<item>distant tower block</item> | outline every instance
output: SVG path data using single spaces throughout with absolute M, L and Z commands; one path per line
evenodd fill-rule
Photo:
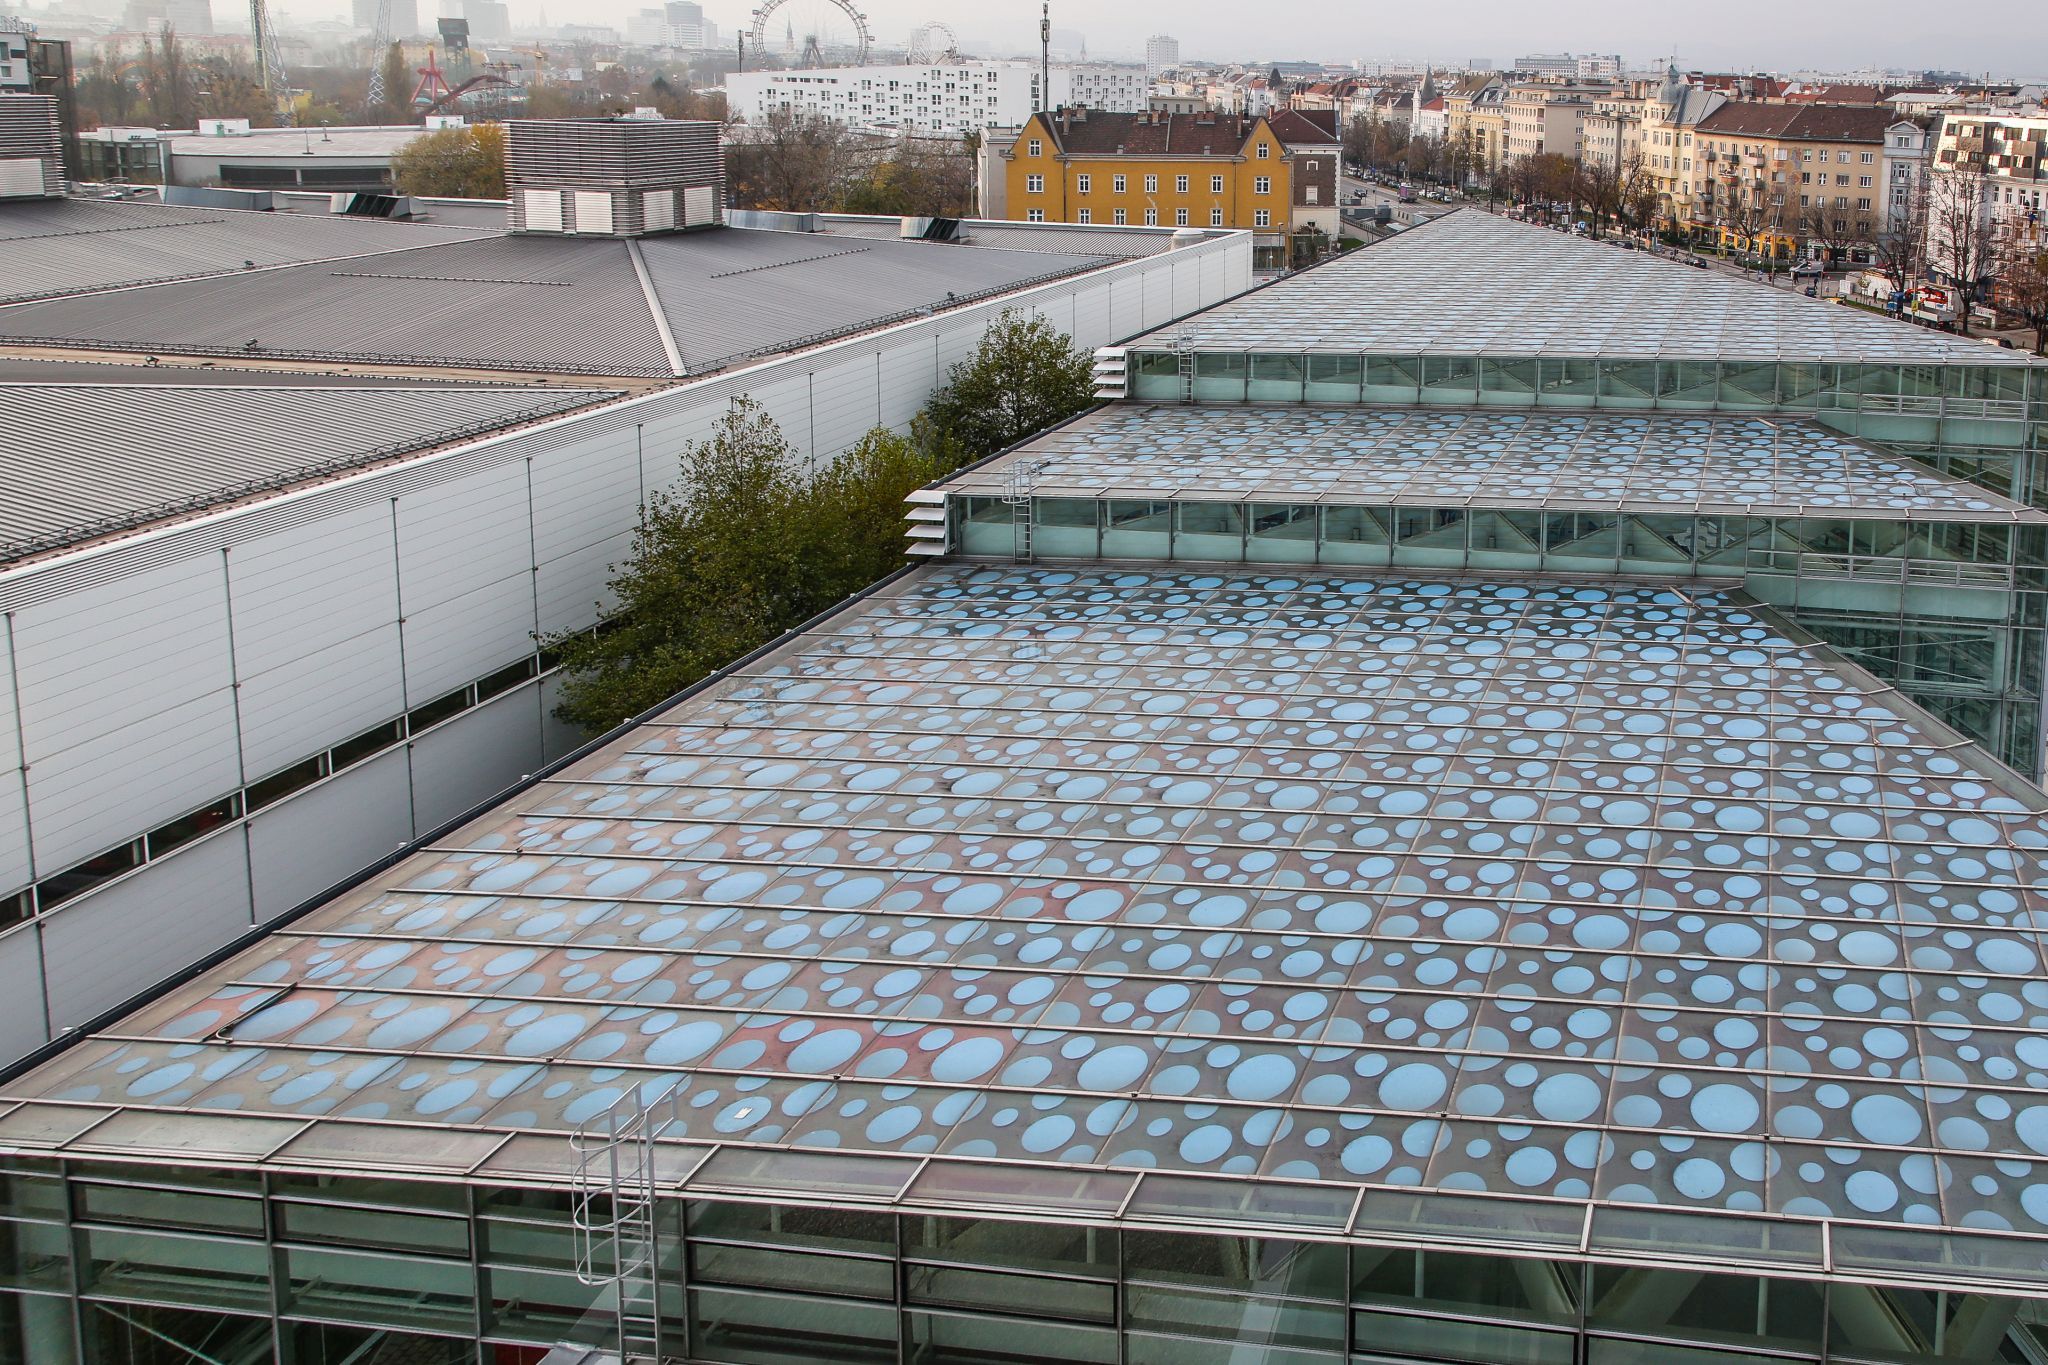
M 507 121 L 506 176 L 513 232 L 627 237 L 722 223 L 723 163 L 717 122 L 627 118 Z
M 62 198 L 66 192 L 63 164 L 59 102 L 55 97 L 31 95 L 0 95 L 0 200 L 27 198 Z

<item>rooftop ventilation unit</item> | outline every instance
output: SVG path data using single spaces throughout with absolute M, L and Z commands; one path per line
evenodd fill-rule
M 508 121 L 506 176 L 514 232 L 630 237 L 721 224 L 724 175 L 717 122 L 622 118 Z
M 50 96 L 0 95 L 0 200 L 27 198 L 62 198 L 66 192 L 62 158 L 62 138 L 58 99 Z

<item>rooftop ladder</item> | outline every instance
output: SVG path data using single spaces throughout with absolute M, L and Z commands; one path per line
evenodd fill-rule
M 572 1135 L 571 1144 L 576 1160 L 571 1209 L 578 1278 L 583 1284 L 607 1288 L 616 1322 L 618 1355 L 624 1361 L 663 1361 L 659 1296 L 660 1262 L 656 1218 L 655 1140 L 675 1120 L 680 1084 L 674 1084 L 650 1104 L 640 1085 L 629 1088 L 589 1125 Z
M 1013 533 L 1013 554 L 1016 562 L 1029 562 L 1033 557 L 1033 508 L 1037 478 L 1046 460 L 1018 461 L 1005 472 L 1004 499 L 1011 509 Z

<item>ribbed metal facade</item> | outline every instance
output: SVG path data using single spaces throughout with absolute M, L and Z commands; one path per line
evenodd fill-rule
M 720 222 L 724 179 L 717 123 L 705 121 L 594 118 L 550 120 L 513 120 L 508 123 L 506 169 L 513 230 L 630 237 Z
M 58 99 L 46 96 L 14 95 L 0 97 L 0 198 L 60 198 L 67 191 L 63 171 L 61 124 Z M 40 162 L 40 175 L 10 163 Z

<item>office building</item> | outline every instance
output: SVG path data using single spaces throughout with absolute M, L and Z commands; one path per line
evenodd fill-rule
M 378 10 L 381 4 L 389 4 L 389 23 L 386 31 L 395 40 L 407 38 L 420 33 L 417 0 L 351 0 L 351 14 L 353 25 L 367 33 L 376 30 Z
M 2034 479 L 2042 366 L 1685 268 L 1465 211 L 1097 353 L 1110 404 L 912 496 L 916 567 L 719 675 L 6 1085 L 8 1320 L 27 1359 L 133 1362 L 200 1346 L 212 1360 L 529 1359 L 561 1344 L 636 1361 L 2027 1361 L 2047 1351 L 2048 1134 L 2036 917 L 2048 850 L 2048 797 L 1922 703 L 1987 681 L 1918 653 L 1985 630 L 2038 663 L 2047 520 Z

